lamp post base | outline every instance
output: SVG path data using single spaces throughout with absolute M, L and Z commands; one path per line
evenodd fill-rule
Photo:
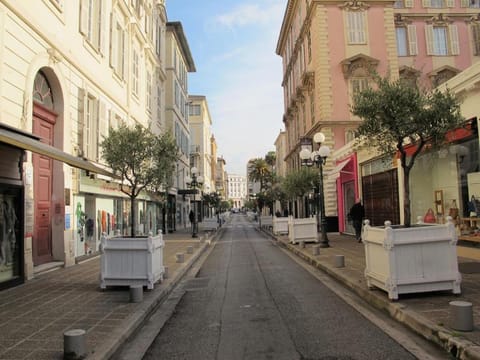
M 320 248 L 329 248 L 330 246 L 328 242 L 320 242 L 319 245 Z
M 195 232 L 193 235 L 192 233 L 192 238 L 198 238 L 198 236 Z

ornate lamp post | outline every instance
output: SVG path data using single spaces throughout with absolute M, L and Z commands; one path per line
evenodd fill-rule
M 198 216 L 197 211 L 198 211 L 196 203 L 196 197 L 197 189 L 202 187 L 203 183 L 203 177 L 198 175 L 198 169 L 195 167 L 191 167 L 191 178 L 187 176 L 185 180 L 186 184 L 193 190 L 193 208 L 194 206 L 193 213 L 194 213 L 192 227 L 192 237 L 194 238 L 198 237 Z
M 300 152 L 301 164 L 304 166 L 311 166 L 316 165 L 319 169 L 319 184 L 318 188 L 319 192 L 319 210 L 320 220 L 322 236 L 320 246 L 324 248 L 329 247 L 329 242 L 327 234 L 327 223 L 325 214 L 325 210 L 323 182 L 323 168 L 330 153 L 330 147 L 321 144 L 325 141 L 325 136 L 322 132 L 314 134 L 313 141 L 319 145 L 319 149 L 316 151 L 312 151 L 312 146 L 311 139 L 308 145 L 306 138 L 302 139 L 302 144 L 301 142 L 302 149 Z

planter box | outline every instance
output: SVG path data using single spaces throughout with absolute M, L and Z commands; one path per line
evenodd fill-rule
M 101 263 L 100 286 L 103 290 L 108 286 L 131 286 L 138 285 L 147 286 L 148 289 L 154 289 L 154 284 L 158 281 L 162 281 L 165 270 L 163 264 L 163 253 L 164 243 L 162 234 L 160 232 L 157 236 L 133 237 L 112 237 L 102 236 L 101 241 Z
M 288 219 L 288 229 L 289 239 L 291 243 L 295 244 L 300 241 L 309 242 L 318 242 L 317 225 L 316 217 L 315 219 L 314 217 L 308 218 L 295 219 L 291 215 Z
M 261 216 L 260 220 L 261 224 L 262 227 L 267 228 L 272 228 L 273 224 L 273 220 L 272 216 Z
M 202 222 L 199 223 L 200 227 L 203 231 L 215 231 L 217 230 L 219 225 L 218 222 L 217 218 L 204 218 Z
M 276 235 L 288 234 L 288 222 L 289 218 L 287 217 L 276 217 L 276 215 L 273 219 L 273 233 Z
M 387 292 L 390 299 L 398 299 L 398 295 L 404 293 L 412 293 L 445 290 L 451 290 L 455 295 L 460 293 L 461 276 L 458 270 L 458 264 L 456 248 L 457 238 L 455 227 L 450 216 L 446 224 L 442 225 L 417 224 L 409 228 L 392 228 L 389 221 L 385 222 L 385 227 L 371 227 L 368 220 L 365 221 L 364 232 L 362 238 L 365 247 L 366 265 L 365 275 L 369 288 L 377 287 Z

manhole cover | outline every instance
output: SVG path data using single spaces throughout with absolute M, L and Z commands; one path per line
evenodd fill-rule
M 468 274 L 480 273 L 480 263 L 474 262 L 466 262 L 462 263 L 459 263 L 458 266 L 459 266 L 459 270 L 461 273 Z

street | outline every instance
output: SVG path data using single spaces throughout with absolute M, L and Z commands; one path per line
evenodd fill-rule
M 261 236 L 243 215 L 235 215 L 223 236 L 218 242 L 196 276 L 185 285 L 186 292 L 169 320 L 145 355 L 144 359 L 354 359 L 413 359 L 419 356 L 411 354 L 339 297 L 269 240 Z

